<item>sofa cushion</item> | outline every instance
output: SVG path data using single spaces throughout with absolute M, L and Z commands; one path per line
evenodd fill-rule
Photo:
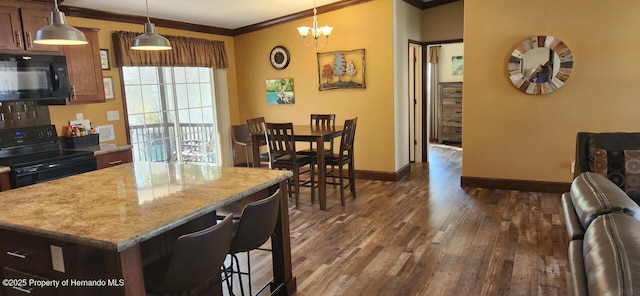
M 636 202 L 640 204 L 640 150 L 618 150 L 608 151 L 604 149 L 591 147 L 591 152 L 590 171 L 600 174 L 608 178 L 624 191 L 630 197 Z
M 600 215 L 618 211 L 623 212 L 640 220 L 640 206 L 630 199 L 623 191 L 607 178 L 598 174 L 589 172 L 585 172 L 575 178 L 572 183 L 570 191 L 571 201 L 583 229 L 587 229 L 592 220 Z
M 583 244 L 584 268 L 586 276 L 589 295 L 633 295 L 640 292 L 640 230 L 640 222 L 632 217 L 622 213 L 617 212 L 597 217 L 593 221 L 585 233 Z

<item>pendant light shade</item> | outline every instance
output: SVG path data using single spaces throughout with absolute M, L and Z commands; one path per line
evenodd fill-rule
M 131 49 L 136 50 L 168 50 L 172 49 L 169 40 L 155 32 L 155 25 L 150 22 L 148 4 L 148 0 L 146 0 L 147 21 L 144 26 L 144 33 L 138 36 L 133 40 L 133 44 Z
M 168 40 L 164 37 L 155 33 L 155 27 L 153 23 L 147 22 L 144 26 L 144 33 L 136 37 L 133 42 L 131 49 L 138 50 L 168 50 L 172 49 L 172 48 Z
M 50 24 L 36 31 L 34 41 L 35 44 L 58 45 L 79 45 L 88 44 L 84 34 L 79 30 L 66 24 L 65 14 L 59 11 L 57 1 L 55 0 L 55 11 L 51 11 Z

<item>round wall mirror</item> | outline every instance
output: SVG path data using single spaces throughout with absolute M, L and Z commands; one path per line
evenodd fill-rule
M 564 42 L 552 36 L 535 36 L 525 40 L 514 49 L 510 57 L 508 67 L 508 71 L 511 82 L 520 90 L 528 94 L 537 95 L 550 93 L 561 87 L 569 77 L 571 73 L 573 65 L 573 57 L 571 52 Z

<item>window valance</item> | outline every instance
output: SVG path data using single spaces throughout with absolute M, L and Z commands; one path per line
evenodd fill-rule
M 228 68 L 228 62 L 224 44 L 224 41 L 188 37 L 164 35 L 163 36 L 169 40 L 173 49 L 169 50 L 157 51 L 131 50 L 133 40 L 142 33 L 135 32 L 117 31 L 112 34 L 114 46 L 115 62 L 118 67 L 125 66 L 187 66 L 217 68 Z

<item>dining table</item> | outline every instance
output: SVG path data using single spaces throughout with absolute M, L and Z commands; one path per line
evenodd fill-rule
M 315 142 L 317 149 L 317 155 L 324 155 L 326 150 L 324 143 L 329 140 L 340 136 L 343 130 L 343 126 L 326 127 L 313 125 L 293 125 L 293 132 L 296 142 Z M 319 205 L 321 210 L 326 210 L 326 178 L 325 161 L 324 157 L 317 157 L 318 175 L 318 195 Z M 252 137 L 252 148 L 254 167 L 260 166 L 260 143 L 265 141 L 265 134 L 254 134 Z

